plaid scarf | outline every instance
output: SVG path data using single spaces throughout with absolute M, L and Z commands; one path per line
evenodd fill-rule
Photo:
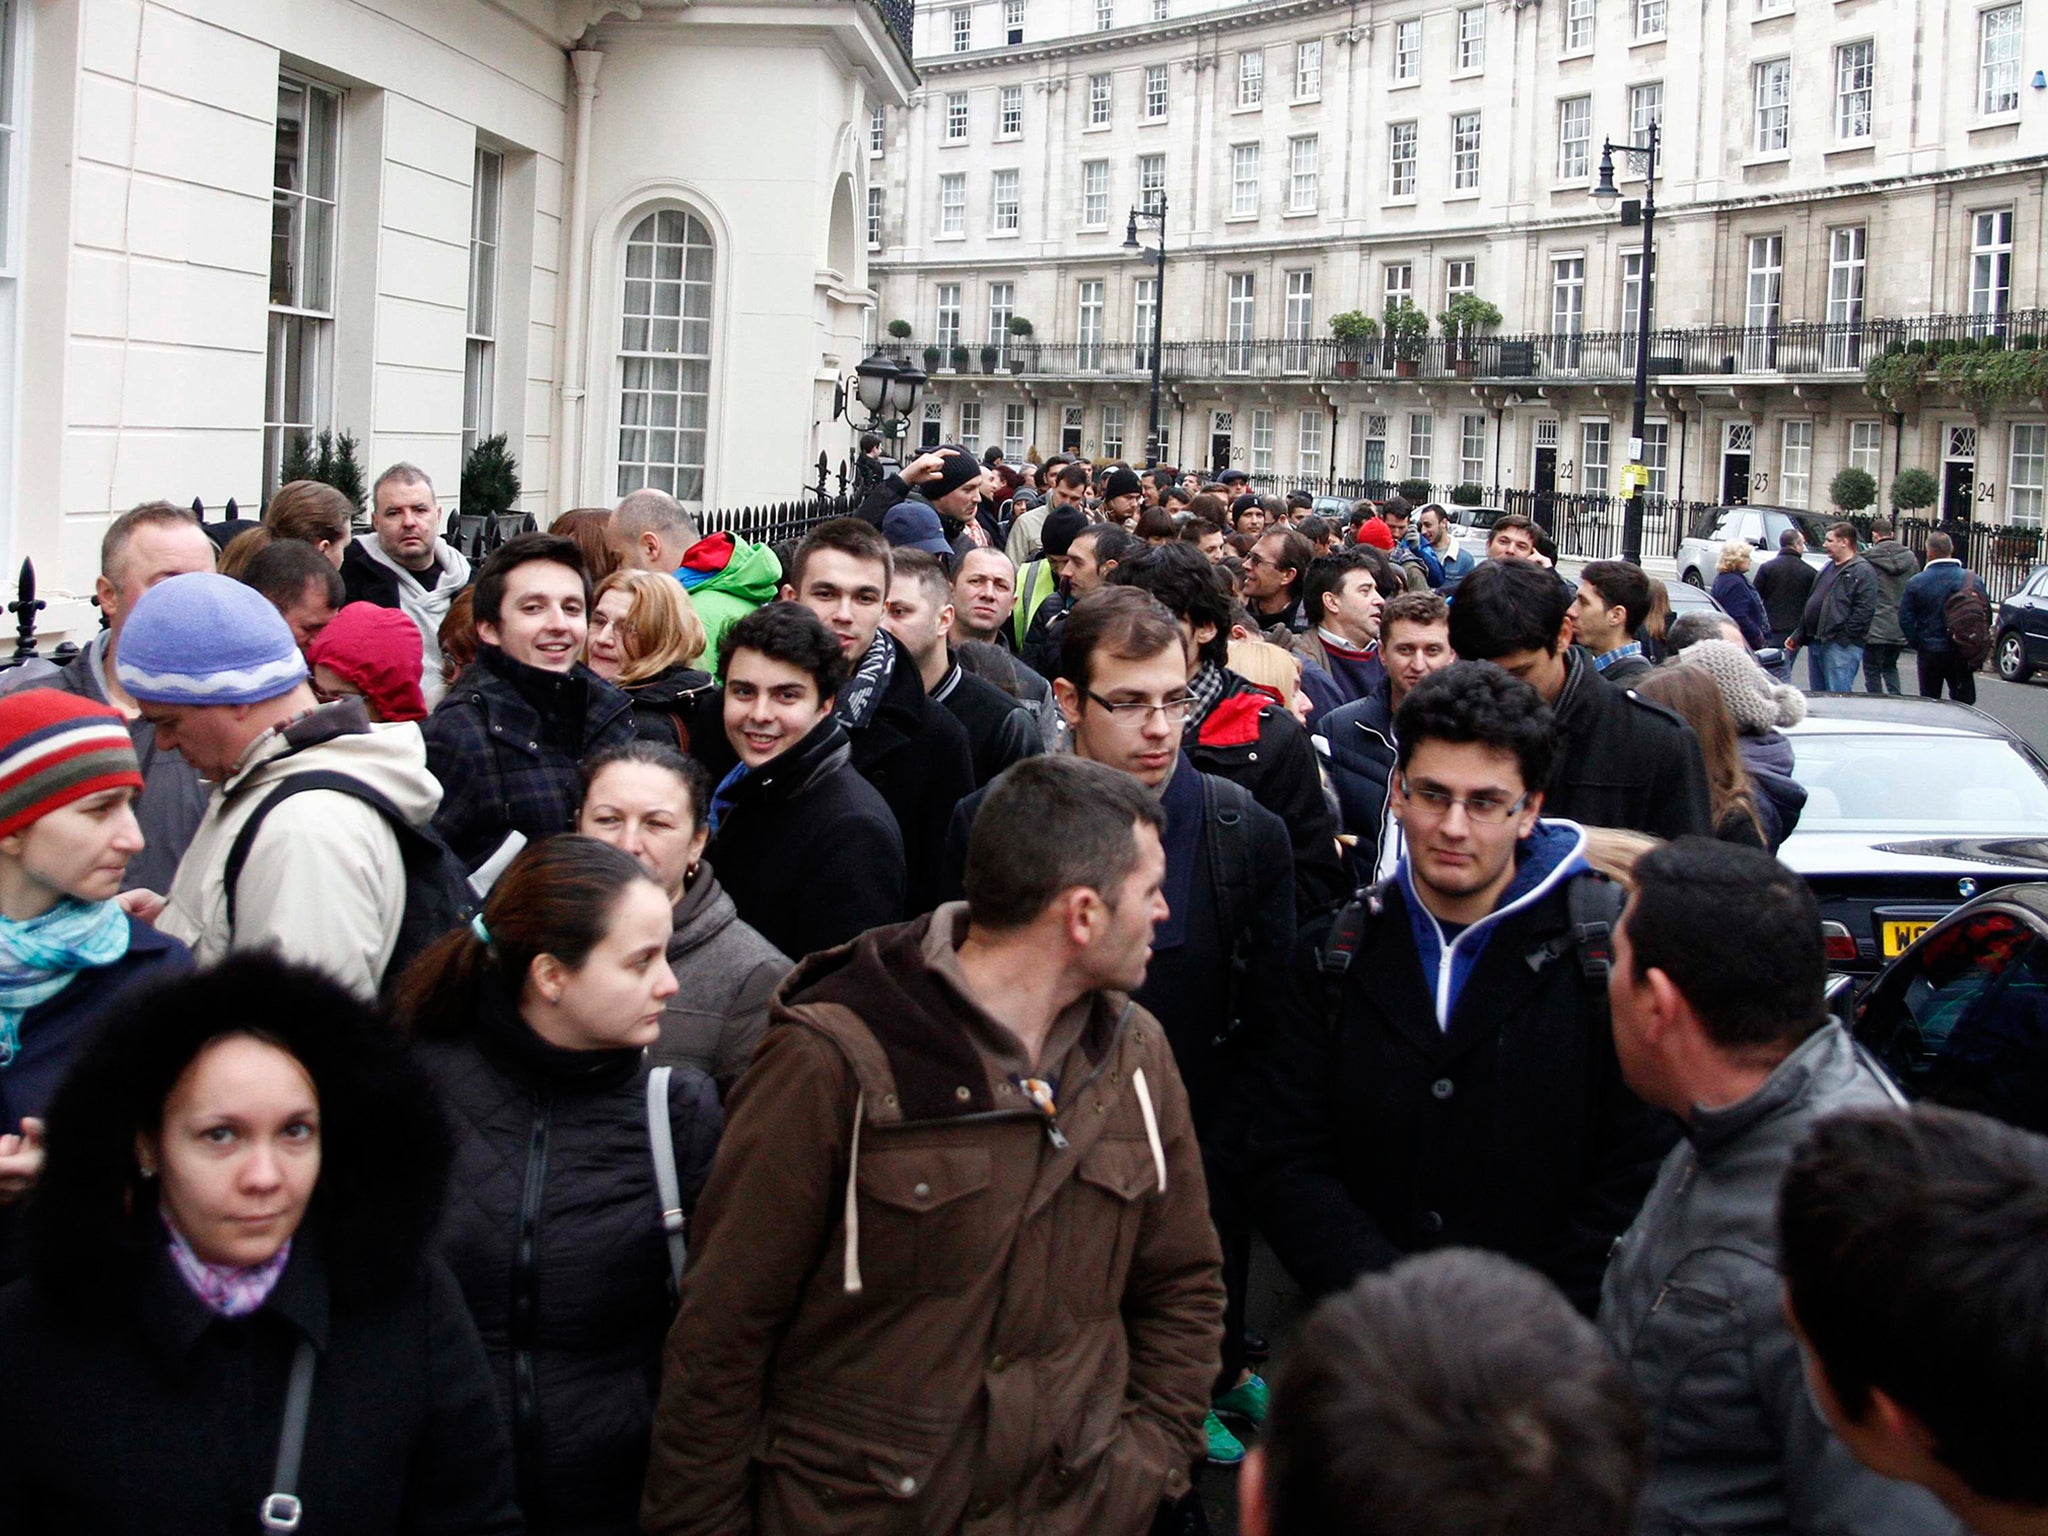
M 1193 701 L 1184 730 L 1184 737 L 1190 738 L 1198 734 L 1203 721 L 1229 691 L 1228 684 L 1223 669 L 1211 662 L 1204 661 L 1188 684 L 1188 691 Z

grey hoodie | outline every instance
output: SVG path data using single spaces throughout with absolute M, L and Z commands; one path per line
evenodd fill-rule
M 650 1052 L 657 1064 L 696 1066 L 714 1078 L 722 1099 L 746 1068 L 767 1024 L 770 994 L 793 967 L 793 962 L 738 916 L 734 903 L 719 884 L 708 861 L 702 861 L 674 911 L 667 956 L 680 987 L 664 1006 L 659 1039 Z
M 1917 557 L 1894 537 L 1873 542 L 1862 553 L 1877 575 L 1878 601 L 1866 642 L 1873 645 L 1903 645 L 1906 638 L 1899 622 L 1899 605 L 1906 583 L 1920 569 Z
M 1693 1111 L 1683 1139 L 1669 1155 L 1636 1221 L 1620 1241 L 1605 1277 L 1597 1321 L 1628 1371 L 1646 1417 L 1650 1466 L 1636 1527 L 1641 1536 L 1708 1536 L 1712 1533 L 1811 1533 L 1815 1536 L 1949 1536 L 1961 1527 L 1928 1492 L 1869 1472 L 1832 1434 L 1813 1405 L 1798 1347 L 1783 1317 L 1776 1231 L 1777 1189 L 1792 1154 L 1817 1119 L 1836 1110 L 1899 1104 L 1895 1091 L 1860 1057 L 1843 1027 L 1831 1020 L 1783 1060 L 1761 1087 L 1736 1105 Z

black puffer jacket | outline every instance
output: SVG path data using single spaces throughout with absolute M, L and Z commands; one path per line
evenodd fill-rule
M 500 997 L 485 1006 L 473 1030 L 457 1039 L 430 1039 L 417 1048 L 453 1116 L 456 1147 L 439 1247 L 459 1282 L 485 1344 L 501 1405 L 512 1427 L 520 1499 L 530 1533 L 635 1533 L 664 1338 L 676 1308 L 646 1119 L 646 1061 L 639 1050 L 570 1051 L 542 1042 Z M 723 1122 L 716 1091 L 704 1073 L 678 1066 L 670 1084 L 670 1120 L 684 1209 L 691 1210 L 709 1171 Z

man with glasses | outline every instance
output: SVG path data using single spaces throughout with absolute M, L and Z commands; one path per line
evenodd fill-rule
M 1127 773 L 1159 800 L 1167 819 L 1165 896 L 1169 914 L 1154 930 L 1151 962 L 1134 999 L 1162 1022 L 1188 1093 L 1208 1180 L 1211 1210 L 1223 1247 L 1227 1305 L 1222 1371 L 1214 1387 L 1218 1413 L 1255 1425 L 1265 1415 L 1265 1383 L 1245 1366 L 1244 1336 L 1251 1223 L 1244 1196 L 1242 1089 L 1270 1032 L 1294 935 L 1293 869 L 1287 828 L 1239 785 L 1199 771 L 1182 749 L 1181 733 L 1193 703 L 1187 687 L 1187 641 L 1176 617 L 1147 593 L 1122 585 L 1090 594 L 1070 611 L 1063 629 L 1056 697 L 1070 728 L 1072 753 Z M 962 800 L 947 843 L 948 896 L 962 892 L 969 831 L 989 789 Z M 1243 1459 L 1244 1445 L 1215 1412 L 1207 1420 L 1209 1459 L 1226 1465 Z
M 1538 1268 L 1591 1316 L 1609 1250 L 1634 1217 L 1677 1127 L 1630 1093 L 1615 1057 L 1605 978 L 1620 895 L 1587 865 L 1582 827 L 1540 817 L 1558 739 L 1554 717 L 1535 689 L 1488 663 L 1458 662 L 1417 682 L 1398 708 L 1391 812 L 1401 822 L 1405 848 L 1393 875 L 1340 913 L 1326 940 L 1303 957 L 1255 1113 L 1250 1146 L 1260 1224 L 1290 1273 L 1312 1296 L 1336 1290 L 1408 1253 L 1448 1246 L 1489 1248 Z

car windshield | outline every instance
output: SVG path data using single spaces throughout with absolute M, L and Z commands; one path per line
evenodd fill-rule
M 1504 513 L 1504 509 L 1493 508 L 1465 507 L 1456 509 L 1453 514 L 1454 520 L 1467 527 L 1482 530 L 1489 529 Z
M 1799 822 L 1799 831 L 1967 832 L 1983 834 L 2048 832 L 2048 782 L 2013 745 L 1995 739 L 1814 733 L 1794 735 L 1795 778 L 1810 794 Z

